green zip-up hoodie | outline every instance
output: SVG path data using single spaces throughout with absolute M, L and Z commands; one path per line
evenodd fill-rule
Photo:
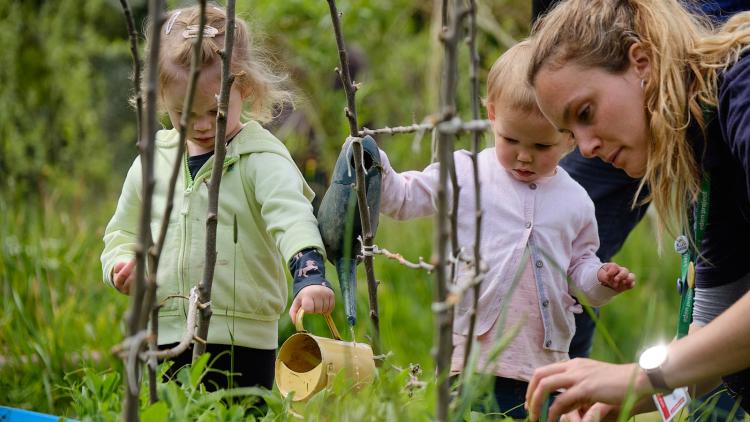
M 208 343 L 229 344 L 262 349 L 276 349 L 278 341 L 278 320 L 285 307 L 287 299 L 286 263 L 300 250 L 313 247 L 325 253 L 310 201 L 313 195 L 284 145 L 256 122 L 251 121 L 239 132 L 228 146 L 220 189 L 217 234 L 217 256 L 211 300 L 213 312 L 208 338 Z M 186 295 L 201 279 L 204 270 L 208 185 L 214 158 L 210 158 L 192 180 L 183 155 L 183 170 L 178 178 L 168 228 L 157 275 L 159 301 L 170 295 Z M 134 259 L 142 192 L 141 162 L 138 157 L 129 169 L 115 213 L 106 229 L 104 237 L 105 247 L 101 257 L 104 281 L 113 286 L 112 271 L 115 263 Z M 152 236 L 157 240 L 165 207 L 169 178 L 172 170 L 179 139 L 178 130 L 159 130 L 156 139 L 155 164 L 155 184 L 151 223 Z M 186 325 L 187 302 L 182 299 L 169 299 L 159 313 L 159 344 L 179 342 Z M 238 240 L 234 245 L 233 223 L 236 215 L 238 226 Z

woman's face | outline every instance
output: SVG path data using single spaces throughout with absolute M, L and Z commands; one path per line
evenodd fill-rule
M 590 158 L 596 156 L 622 170 L 635 179 L 644 176 L 648 158 L 648 145 L 650 134 L 647 124 L 644 96 L 640 75 L 647 75 L 648 65 L 631 60 L 631 66 L 622 74 L 614 74 L 600 68 L 585 67 L 569 62 L 554 70 L 547 64 L 538 72 L 534 81 L 535 94 L 541 111 L 560 132 L 571 133 L 583 156 Z

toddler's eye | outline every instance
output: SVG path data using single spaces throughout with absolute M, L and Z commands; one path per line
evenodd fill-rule
M 514 145 L 519 143 L 520 142 L 516 140 L 511 138 L 504 138 L 507 144 Z
M 551 148 L 553 146 L 549 144 L 536 144 L 535 147 L 539 150 L 546 150 Z

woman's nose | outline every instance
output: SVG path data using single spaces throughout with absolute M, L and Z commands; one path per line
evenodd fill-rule
M 596 156 L 601 147 L 601 141 L 597 137 L 585 132 L 581 131 L 574 134 L 575 139 L 578 147 L 582 155 L 587 158 L 592 158 Z

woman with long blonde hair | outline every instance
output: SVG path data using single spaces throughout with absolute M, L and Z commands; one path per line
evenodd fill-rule
M 564 0 L 536 25 L 533 35 L 535 49 L 528 75 L 543 114 L 562 132 L 574 137 L 583 156 L 597 157 L 618 167 L 651 189 L 645 200 L 653 204 L 659 217 L 659 227 L 674 235 L 686 233 L 697 252 L 695 304 L 691 333 L 706 325 L 750 290 L 750 264 L 745 249 L 736 247 L 737 242 L 750 237 L 750 58 L 750 13 L 737 14 L 718 29 L 688 11 L 676 0 Z M 568 389 L 552 404 L 552 415 L 596 400 L 597 394 L 606 392 L 610 403 L 630 382 L 627 375 L 613 391 L 613 385 L 591 384 L 587 375 L 603 369 L 590 361 L 578 360 L 538 370 L 528 390 L 533 410 L 538 394 L 560 388 Z M 697 236 L 691 221 L 699 197 L 709 198 L 700 202 L 708 212 L 707 220 Z M 746 394 L 750 375 L 740 374 L 724 379 L 733 391 Z M 676 360 L 670 355 L 663 369 L 666 385 L 677 387 L 667 365 Z M 655 381 L 631 364 L 639 380 Z M 585 384 L 596 394 L 581 395 L 579 386 Z M 737 360 L 721 349 L 720 359 Z M 578 380 L 565 375 L 575 369 Z M 727 375 L 724 371 L 710 375 Z M 649 388 L 639 390 L 645 395 Z

